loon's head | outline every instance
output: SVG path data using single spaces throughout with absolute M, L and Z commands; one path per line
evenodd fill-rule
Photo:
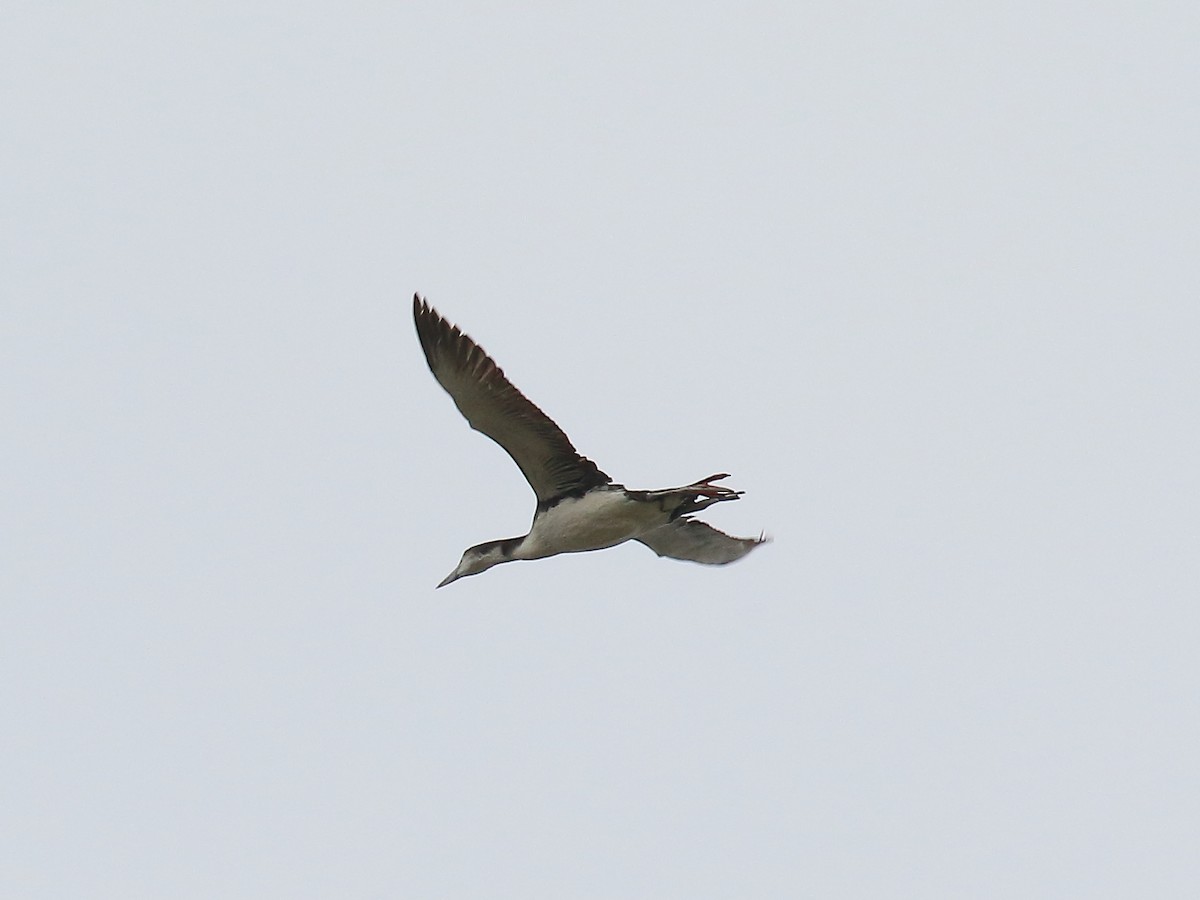
M 462 577 L 478 574 L 500 563 L 512 561 L 514 548 L 521 541 L 519 537 L 482 543 L 469 548 L 463 553 L 460 561 L 454 570 L 436 586 L 440 588 Z

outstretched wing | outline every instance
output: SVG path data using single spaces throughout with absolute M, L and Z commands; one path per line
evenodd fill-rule
M 742 558 L 758 546 L 769 541 L 768 537 L 742 538 L 730 536 L 701 521 L 683 517 L 640 536 L 637 540 L 650 548 L 659 556 L 711 565 L 724 565 Z
M 580 455 L 560 428 L 508 381 L 500 367 L 472 339 L 446 320 L 417 294 L 413 297 L 413 312 L 417 333 L 431 371 L 472 427 L 494 440 L 512 457 L 527 479 L 541 503 L 566 494 L 583 492 L 592 487 L 609 483 L 611 479 L 591 461 Z

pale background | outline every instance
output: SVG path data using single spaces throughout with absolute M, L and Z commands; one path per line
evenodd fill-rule
M 1200 16 L 1194 3 L 491 4 L 315 3 L 9 3 L 0 17 L 2 524 L 0 895 L 17 898 L 508 897 L 1184 897 L 1200 893 L 1200 552 L 1200 189 Z M 533 497 L 506 455 L 467 427 L 425 368 L 409 317 L 415 289 L 476 337 L 591 458 L 631 487 L 665 487 L 724 470 L 747 496 L 705 516 L 735 534 L 773 533 L 776 543 L 723 570 L 659 560 L 641 546 L 503 567 L 433 592 L 467 545 L 525 531 Z

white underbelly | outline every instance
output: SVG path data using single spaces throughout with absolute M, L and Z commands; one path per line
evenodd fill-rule
M 536 518 L 520 555 L 526 558 L 538 558 L 562 553 L 586 551 L 610 547 L 635 537 L 666 522 L 669 516 L 653 503 L 641 503 L 631 500 L 620 490 L 589 493 L 582 498 L 563 500 Z

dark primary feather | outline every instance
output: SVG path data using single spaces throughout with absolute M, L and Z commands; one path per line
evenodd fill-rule
M 578 454 L 568 438 L 556 424 L 509 382 L 500 368 L 472 339 L 446 320 L 417 294 L 413 296 L 413 312 L 417 333 L 431 371 L 451 397 L 472 428 L 488 436 L 508 452 L 525 476 L 541 504 L 567 494 L 579 493 L 612 481 L 593 462 Z

